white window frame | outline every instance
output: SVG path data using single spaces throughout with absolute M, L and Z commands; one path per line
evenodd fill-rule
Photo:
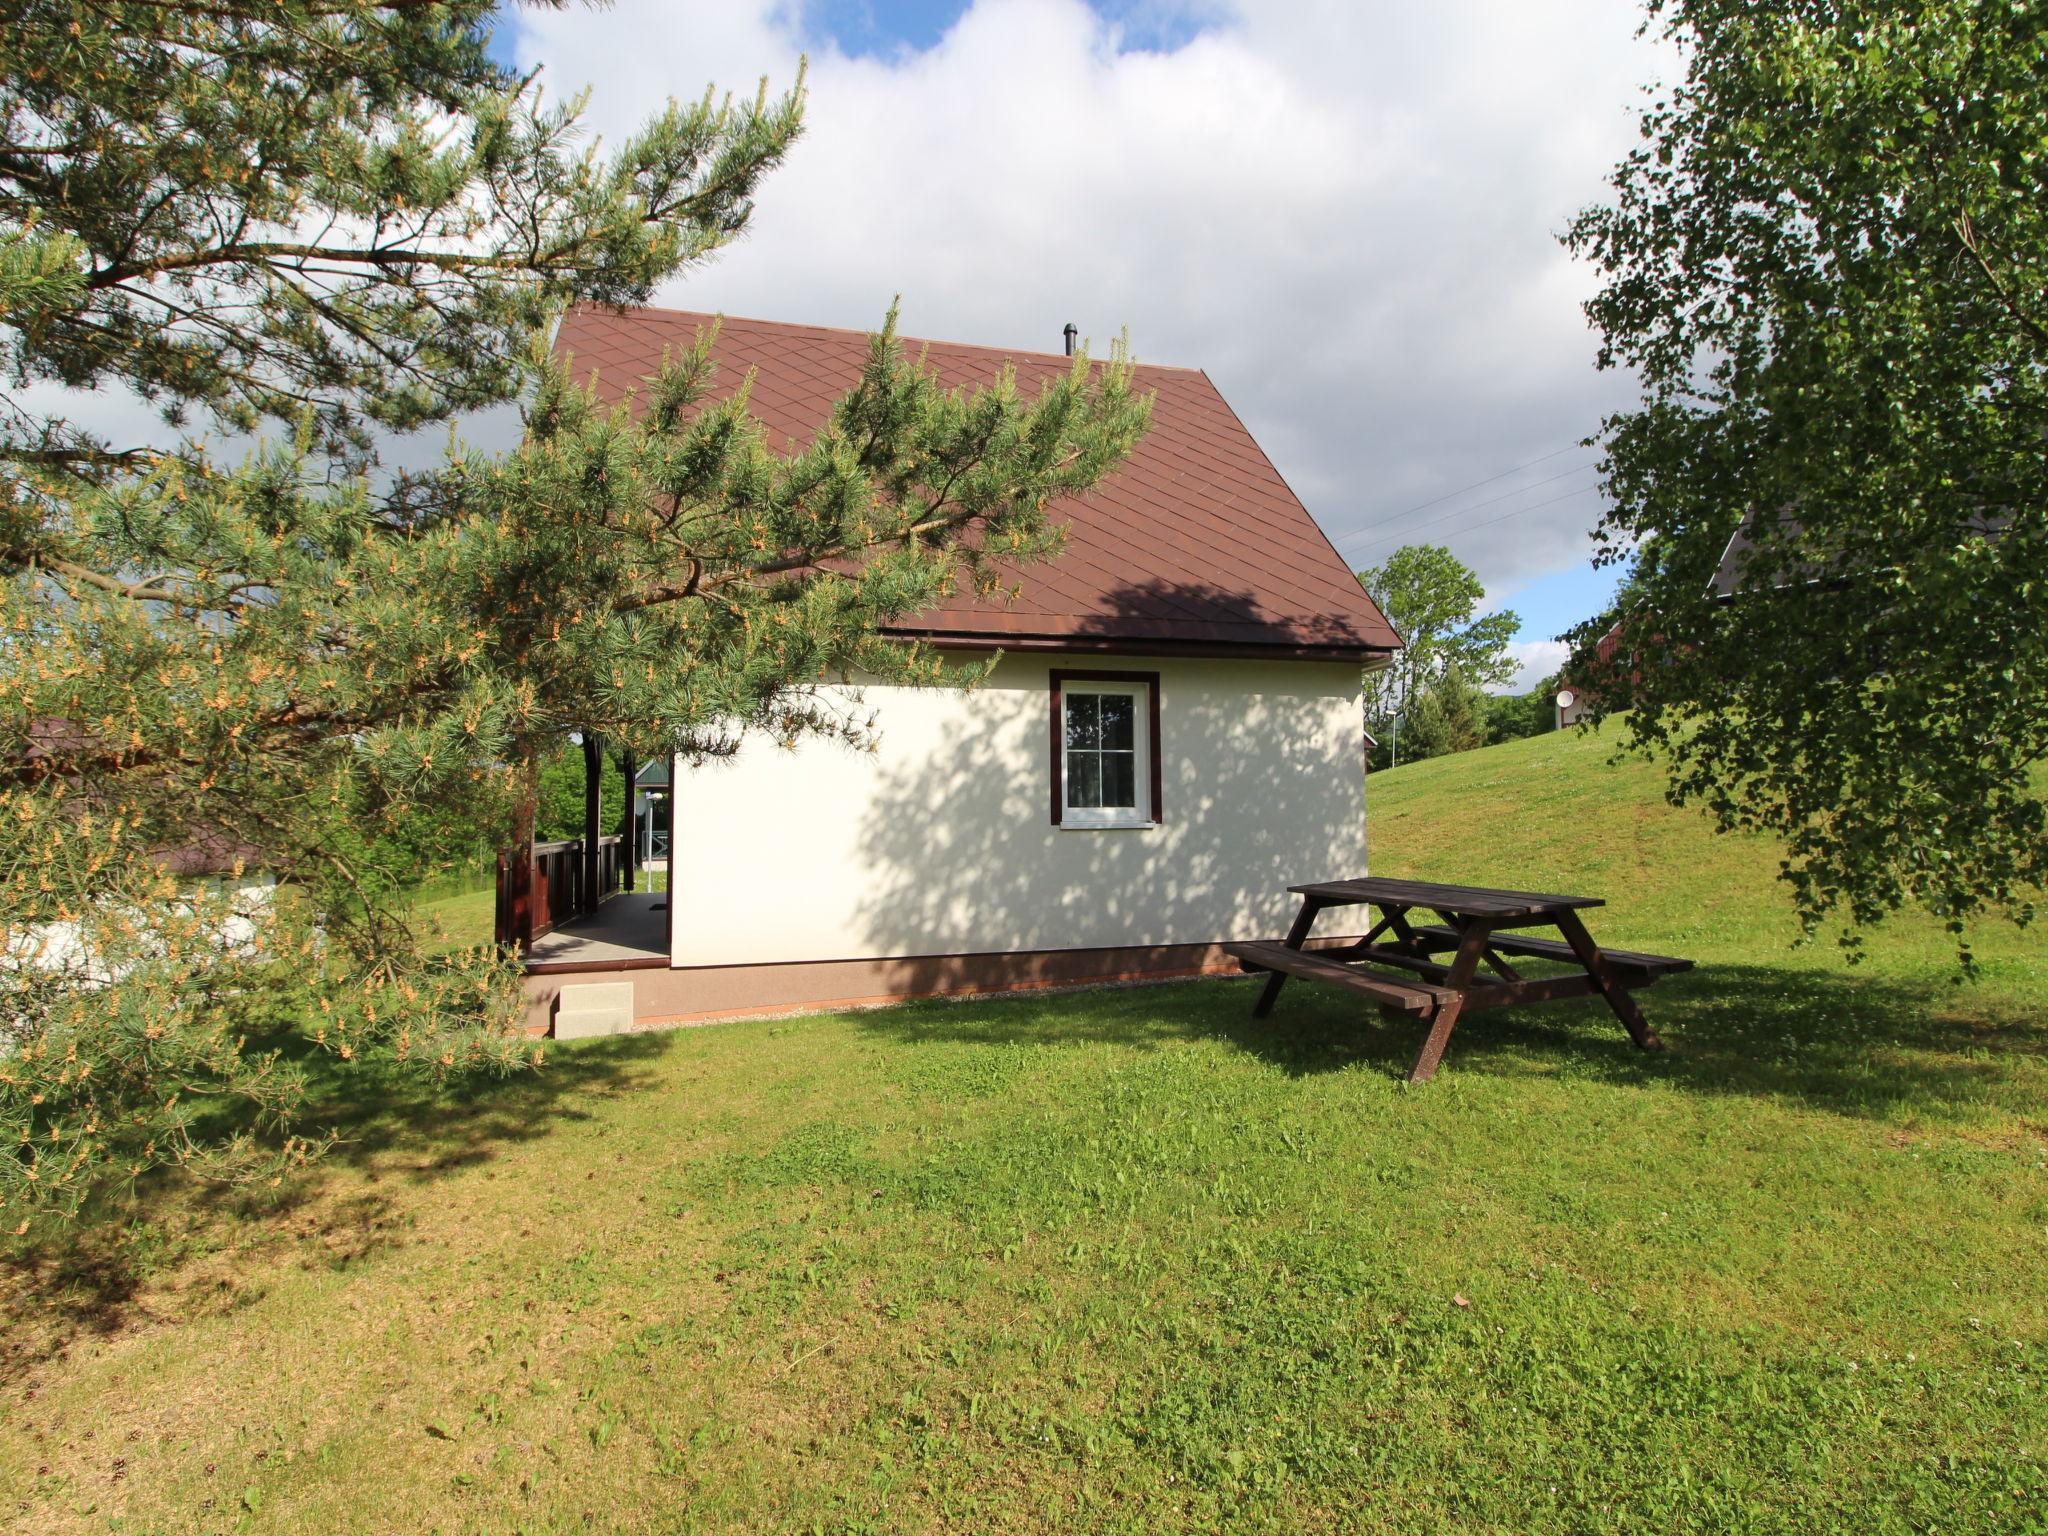
M 1143 681 L 1097 680 L 1066 677 L 1061 682 L 1057 749 L 1060 755 L 1062 813 L 1059 825 L 1062 830 L 1150 829 L 1158 824 L 1151 791 L 1154 744 L 1151 739 L 1151 685 Z M 1078 695 L 1129 697 L 1133 702 L 1133 767 L 1134 807 L 1081 807 L 1072 805 L 1070 797 L 1074 779 L 1067 754 L 1067 712 L 1069 700 Z

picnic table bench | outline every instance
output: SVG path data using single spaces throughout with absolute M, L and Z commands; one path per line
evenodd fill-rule
M 1592 937 L 1579 913 L 1606 903 L 1594 898 L 1390 879 L 1366 878 L 1290 886 L 1303 903 L 1285 941 L 1224 944 L 1245 971 L 1269 975 L 1254 1007 L 1254 1017 L 1267 1017 L 1289 976 L 1336 986 L 1378 1004 L 1384 1012 L 1418 1014 L 1429 1026 L 1407 1080 L 1418 1085 L 1433 1077 L 1458 1019 L 1467 1011 L 1599 994 L 1642 1050 L 1663 1049 L 1630 993 L 1694 964 L 1683 958 L 1602 948 Z M 1315 920 L 1326 909 L 1361 905 L 1379 909 L 1380 920 L 1355 944 L 1308 949 Z M 1578 967 L 1567 974 L 1530 978 L 1515 970 L 1508 956 L 1567 962 Z M 1526 929 L 1554 927 L 1560 938 L 1532 937 Z M 1410 922 L 1417 908 L 1432 914 L 1437 921 Z M 1498 979 L 1479 979 L 1482 964 Z

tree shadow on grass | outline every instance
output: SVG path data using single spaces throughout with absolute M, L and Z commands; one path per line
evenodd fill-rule
M 0 1307 L 13 1321 L 0 1345 L 0 1387 L 5 1387 L 87 1337 L 115 1335 L 143 1320 L 144 1292 L 178 1274 L 199 1275 L 214 1252 L 241 1251 L 262 1236 L 289 1243 L 302 1260 L 341 1269 L 398 1242 L 403 1227 L 401 1205 L 376 1186 L 391 1178 L 425 1185 L 500 1155 L 505 1148 L 593 1118 L 589 1102 L 644 1091 L 657 1079 L 651 1065 L 671 1046 L 664 1035 L 636 1034 L 549 1051 L 542 1069 L 498 1078 L 476 1076 L 441 1088 L 388 1062 L 346 1063 L 294 1043 L 291 1050 L 308 1072 L 308 1111 L 297 1129 L 337 1138 L 324 1157 L 275 1189 L 201 1184 L 171 1172 L 144 1180 L 118 1204 L 93 1212 L 56 1242 L 0 1257 Z M 185 1311 L 203 1312 L 245 1307 L 264 1291 L 224 1269 L 209 1282 L 180 1286 Z
M 1968 1106 L 1992 1106 L 2021 1115 L 2037 1114 L 2042 1068 L 2048 1061 L 2048 1025 L 2040 1009 L 2006 991 L 1835 970 L 1715 963 L 1640 993 L 1640 1005 L 1672 1049 L 1659 1053 L 1636 1052 L 1598 999 L 1561 1006 L 1572 1011 L 1553 1023 L 1538 1009 L 1483 1015 L 1572 1054 L 1578 1075 L 1629 1085 L 1654 1082 L 1695 1093 L 1781 1099 L 1856 1118 L 1892 1118 L 1909 1111 L 1944 1117 Z
M 379 1064 L 368 1074 L 324 1056 L 310 1060 L 309 1100 L 327 1107 L 310 1121 L 337 1138 L 327 1160 L 347 1166 L 371 1165 L 383 1158 L 431 1155 L 405 1169 L 417 1181 L 492 1158 L 502 1147 L 543 1137 L 559 1125 L 586 1122 L 594 1117 L 576 1101 L 619 1097 L 644 1089 L 656 1080 L 650 1066 L 668 1052 L 672 1042 L 666 1034 L 639 1033 L 581 1042 L 567 1049 L 548 1041 L 542 1068 L 498 1077 L 476 1075 L 440 1088 L 391 1064 Z
M 1885 1118 L 1912 1111 L 1938 1115 L 1969 1105 L 1992 1105 L 2022 1116 L 2038 1114 L 2039 1070 L 2048 1064 L 2048 1020 L 2008 994 L 1855 974 L 1748 964 L 1714 964 L 1637 993 L 1639 1004 L 1670 1048 L 1661 1052 L 1637 1051 L 1602 999 L 1588 998 L 1473 1013 L 1460 1021 L 1440 1069 L 1443 1074 L 1533 1075 L 1797 1102 L 1850 1117 Z M 1243 979 L 963 1003 L 922 1004 L 863 1015 L 863 1028 L 901 1041 L 1060 1046 L 1107 1043 L 1143 1050 L 1195 1038 L 1221 1039 L 1295 1077 L 1363 1067 L 1404 1078 L 1422 1040 L 1423 1024 L 1405 1015 L 1390 1019 L 1336 989 L 1290 980 L 1271 1017 L 1250 1017 L 1258 981 Z M 1524 973 L 1534 976 L 1552 968 L 1531 962 Z

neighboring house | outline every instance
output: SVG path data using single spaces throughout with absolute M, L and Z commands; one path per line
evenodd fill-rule
M 1561 685 L 1553 697 L 1554 728 L 1560 730 L 1576 725 L 1592 710 L 1595 692 L 1591 681 L 1611 666 L 1622 639 L 1623 621 L 1617 620 L 1595 643 L 1591 651 L 1572 658 L 1559 674 Z
M 1745 592 L 1801 590 L 1816 594 L 1842 589 L 1869 572 L 1869 563 L 1861 566 L 1841 551 L 1802 549 L 1787 559 L 1777 549 L 1801 541 L 1808 530 L 1793 510 L 1784 510 L 1767 522 L 1752 508 L 1743 513 L 1722 551 L 1704 594 L 1717 604 L 1735 603 Z M 1634 651 L 1621 652 L 1625 624 L 1642 621 L 1640 610 L 1616 621 L 1589 650 L 1579 654 L 1564 668 L 1565 685 L 1556 700 L 1558 728 L 1574 724 L 1588 712 L 1599 695 L 1601 677 L 1611 678 L 1617 665 L 1633 670 L 1641 664 Z M 1963 513 L 1957 527 L 1957 537 L 1998 541 L 2012 522 L 2012 515 L 2001 510 Z M 1760 549 L 1768 542 L 1773 558 L 1763 564 Z
M 750 740 L 731 761 L 672 765 L 670 891 L 616 897 L 599 914 L 535 942 L 529 986 L 537 1023 L 562 985 L 632 982 L 631 1016 L 642 1021 L 873 1002 L 915 995 L 1185 974 L 1228 968 L 1220 942 L 1282 933 L 1296 905 L 1286 885 L 1365 871 L 1362 675 L 1400 643 L 1342 558 L 1202 371 L 1142 365 L 1138 382 L 1157 397 L 1151 428 L 1128 461 L 1090 496 L 1054 506 L 1069 535 L 1058 560 L 1020 569 L 1021 596 L 1007 605 L 963 596 L 899 628 L 966 659 L 1003 652 L 991 678 L 977 690 L 872 686 L 859 691 L 881 728 L 877 751 Z M 854 332 L 726 318 L 715 347 L 722 389 L 754 373 L 750 404 L 777 448 L 800 446 L 826 422 L 831 403 L 855 383 L 870 341 Z M 621 397 L 713 322 L 709 315 L 655 310 L 571 313 L 556 344 L 609 400 Z M 1071 364 L 1061 355 L 909 340 L 950 387 L 991 382 L 1007 362 L 1027 395 Z
M 670 836 L 670 762 L 663 760 L 638 766 L 634 786 L 634 813 L 631 822 L 638 844 L 638 864 L 649 866 L 664 865 L 668 857 Z
M 1862 566 L 1840 548 L 1832 549 L 1804 549 L 1789 560 L 1776 560 L 1765 583 L 1769 588 L 1839 588 L 1871 572 L 1874 562 L 1867 555 Z M 1731 602 L 1745 589 L 1758 590 L 1758 579 L 1751 566 L 1759 561 L 1764 540 L 1758 538 L 1761 521 L 1754 508 L 1745 511 L 1725 546 L 1707 590 L 1718 601 Z M 1996 544 L 2013 522 L 2012 512 L 1995 509 L 1960 512 L 1953 532 L 1958 541 L 1977 537 Z M 1765 537 L 1773 545 L 1801 542 L 1809 531 L 1794 509 L 1778 513 Z

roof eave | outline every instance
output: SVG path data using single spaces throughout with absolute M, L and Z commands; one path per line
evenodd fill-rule
M 1369 666 L 1390 656 L 1396 647 L 1357 641 L 1314 642 L 1282 639 L 1263 641 L 1188 640 L 1150 636 L 1084 634 L 1072 635 L 1005 634 L 892 626 L 884 632 L 896 637 L 921 641 L 941 649 L 1008 652 L 1105 654 L 1213 659 L 1257 659 L 1303 661 L 1346 662 Z

